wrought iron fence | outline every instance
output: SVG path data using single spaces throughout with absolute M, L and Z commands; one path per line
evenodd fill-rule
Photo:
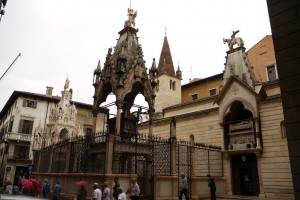
M 40 161 L 39 171 L 42 172 L 48 172 L 49 164 L 50 159 L 49 159 L 52 148 L 45 148 L 47 149 L 43 149 L 41 152 Z
M 113 158 L 113 165 L 112 172 L 115 174 L 137 174 L 138 176 L 137 181 L 140 187 L 141 194 L 140 199 L 152 199 L 152 177 L 153 155 L 153 137 L 141 134 L 137 134 L 132 137 L 127 137 L 123 135 L 116 136 L 114 141 Z
M 154 138 L 153 141 L 153 147 L 154 147 L 152 151 L 153 159 L 153 175 L 157 175 L 166 176 L 171 175 L 171 141 L 168 139 Z
M 104 170 L 106 153 L 106 133 L 102 132 L 93 137 L 90 137 L 80 138 L 71 142 L 70 160 L 69 167 L 69 172 L 76 173 L 97 173 L 104 174 Z
M 40 153 L 42 152 L 38 151 L 34 151 L 33 154 L 33 164 L 34 168 L 33 166 L 33 172 L 37 172 L 38 170 L 39 163 Z
M 56 173 L 60 172 L 64 172 L 65 171 L 66 157 L 67 143 L 61 143 L 63 144 L 59 144 L 55 146 L 54 145 L 53 151 L 52 162 L 52 166 L 51 171 Z
M 195 151 L 195 163 L 194 170 L 195 176 L 206 176 L 207 174 L 211 174 L 214 176 L 223 176 L 223 156 L 220 147 L 204 144 L 199 143 L 194 145 Z
M 146 182 L 151 182 L 154 176 L 167 176 L 171 175 L 172 168 L 171 161 L 171 149 L 172 143 L 170 139 L 165 139 L 154 136 L 138 134 L 132 137 L 115 136 L 112 159 L 113 157 L 112 174 L 137 174 L 141 181 Z M 106 147 L 107 133 L 100 133 L 93 137 L 82 137 L 60 143 L 35 152 L 34 159 L 35 171 L 39 162 L 39 172 L 45 172 L 49 171 L 49 158 L 52 154 L 52 161 L 51 172 L 62 172 L 66 171 L 74 173 L 96 173 L 105 174 Z M 176 173 L 182 173 L 186 174 L 188 178 L 191 177 L 192 163 L 192 156 L 194 156 L 194 162 L 195 166 L 193 166 L 195 176 L 206 176 L 209 172 L 215 176 L 223 176 L 223 158 L 220 148 L 215 146 L 197 143 L 192 145 L 189 141 L 178 141 L 176 144 Z M 66 163 L 66 157 L 68 149 L 70 150 L 70 156 L 69 163 Z M 192 148 L 196 149 L 194 155 L 192 155 Z M 146 185 L 141 190 L 148 190 Z M 36 159 L 40 156 L 40 162 Z

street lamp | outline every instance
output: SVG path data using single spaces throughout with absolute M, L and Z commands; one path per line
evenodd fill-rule
M 0 22 L 2 18 L 2 14 L 3 16 L 5 14 L 5 10 L 1 8 L 4 8 L 6 6 L 7 0 L 0 0 Z

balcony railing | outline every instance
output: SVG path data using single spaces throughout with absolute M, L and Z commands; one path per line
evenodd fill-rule
M 7 132 L 4 137 L 5 139 L 9 140 L 13 140 L 26 141 L 31 142 L 32 138 L 32 135 L 28 134 L 19 133 Z
M 24 162 L 31 162 L 32 160 L 29 155 L 21 153 L 9 153 L 7 158 L 8 158 L 9 161 L 13 161 Z

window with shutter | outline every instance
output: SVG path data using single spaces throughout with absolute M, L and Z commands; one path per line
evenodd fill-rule
M 29 100 L 25 100 L 24 98 L 23 103 L 23 107 L 25 107 L 36 108 L 37 106 L 37 102 L 35 101 Z
M 25 120 L 21 119 L 19 123 L 19 126 L 18 133 L 23 133 L 23 121 Z
M 276 80 L 277 76 L 276 78 L 276 72 L 275 65 L 274 65 L 267 67 L 267 73 L 269 82 L 270 81 Z
M 20 121 L 19 128 L 19 133 L 28 134 L 32 134 L 33 125 L 33 121 L 29 120 L 25 120 L 21 119 Z
M 192 100 L 196 100 L 198 98 L 198 94 L 195 93 L 195 94 L 190 95 L 192 96 Z
M 209 90 L 210 96 L 212 96 L 216 95 L 216 89 L 214 88 Z
M 15 145 L 14 154 L 14 158 L 17 159 L 28 159 L 29 155 L 29 146 L 27 146 Z
M 9 127 L 8 132 L 11 132 L 12 130 L 13 124 L 13 120 L 11 120 L 9 124 Z

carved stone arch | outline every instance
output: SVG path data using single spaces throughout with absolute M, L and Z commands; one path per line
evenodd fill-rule
M 148 104 L 149 108 L 151 108 L 152 107 L 151 102 L 151 96 L 150 98 L 147 92 L 148 89 L 144 87 L 146 86 L 139 81 L 137 81 L 132 84 L 131 91 L 127 93 L 124 97 L 124 103 L 128 104 L 129 107 L 126 108 L 130 110 L 134 102 L 135 98 L 139 93 L 143 95 L 145 99 L 145 100 Z
M 100 89 L 97 91 L 94 98 L 95 98 L 94 103 L 94 108 L 98 109 L 97 108 L 101 105 L 100 104 L 106 101 L 107 97 L 112 91 L 112 84 L 108 81 L 104 82 L 102 82 L 101 85 Z M 99 95 L 100 94 L 102 95 Z
M 64 140 L 69 138 L 69 133 L 70 131 L 66 128 L 62 128 L 59 132 L 59 138 L 60 140 Z
M 134 91 L 127 93 L 124 98 L 124 103 L 122 109 L 124 113 L 129 113 L 132 106 L 133 106 L 134 102 L 134 100 L 138 94 L 138 92 Z
M 224 107 L 224 108 L 221 113 L 220 116 L 220 121 L 221 123 L 224 122 L 224 119 L 226 115 L 230 112 L 230 108 L 233 103 L 233 102 L 238 101 L 242 103 L 244 105 L 245 109 L 249 110 L 253 115 L 254 118 L 258 117 L 258 115 L 256 111 L 250 102 L 245 99 L 238 97 L 236 98 L 235 98 L 228 102 L 227 103 Z

